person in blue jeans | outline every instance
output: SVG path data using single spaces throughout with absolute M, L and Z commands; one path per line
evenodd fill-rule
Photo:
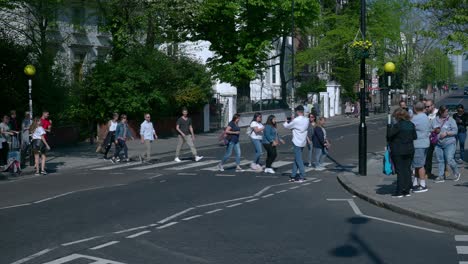
M 445 182 L 445 164 L 447 163 L 451 168 L 453 172 L 454 181 L 458 181 L 461 176 L 457 164 L 454 159 L 455 152 L 456 148 L 456 138 L 458 130 L 457 124 L 453 118 L 449 116 L 448 110 L 446 106 L 440 106 L 437 114 L 438 116 L 433 120 L 432 125 L 433 132 L 437 133 L 438 140 L 435 149 L 436 155 L 438 162 L 438 170 L 439 176 L 433 181 L 436 183 L 440 183 Z
M 307 133 L 309 125 L 309 120 L 304 115 L 304 110 L 303 106 L 299 105 L 295 110 L 297 117 L 293 119 L 293 117 L 283 124 L 284 128 L 292 130 L 293 135 L 292 140 L 294 151 L 294 155 L 295 159 L 293 163 L 292 173 L 289 182 L 303 182 L 305 179 L 305 174 L 304 163 L 302 158 L 302 154 L 303 150 L 307 143 Z M 299 169 L 299 174 L 297 177 L 297 172 Z
M 309 123 L 307 140 L 308 154 L 308 167 L 312 167 L 313 153 L 313 148 L 314 150 L 312 139 L 313 137 L 316 124 L 316 119 L 314 115 L 315 114 L 310 113 L 309 116 Z
M 317 122 L 314 130 L 314 134 L 312 139 L 312 143 L 314 148 L 315 156 L 315 170 L 320 171 L 322 171 L 326 169 L 323 165 L 323 159 L 326 155 L 326 150 L 328 147 L 328 142 L 326 138 L 326 130 L 324 129 L 324 125 L 326 120 L 324 117 L 320 117 Z
M 467 132 L 468 118 L 468 113 L 465 113 L 463 104 L 459 104 L 457 107 L 457 113 L 454 114 L 453 117 L 457 125 L 458 129 L 457 137 L 456 138 L 458 143 L 460 147 L 460 157 L 457 161 L 461 162 L 464 161 L 465 144 Z
M 255 171 L 262 171 L 264 167 L 260 164 L 260 160 L 263 153 L 262 150 L 262 143 L 263 135 L 265 127 L 262 123 L 262 117 L 261 113 L 257 112 L 258 113 L 255 113 L 253 118 L 248 129 L 247 130 L 247 134 L 250 138 L 255 149 L 255 157 L 252 163 L 251 164 L 251 169 Z
M 236 113 L 233 117 L 231 121 L 228 125 L 226 129 L 227 139 L 228 141 L 225 154 L 218 166 L 219 171 L 225 171 L 223 166 L 228 159 L 229 159 L 231 155 L 233 150 L 235 151 L 236 172 L 241 172 L 245 171 L 240 167 L 240 162 L 241 152 L 239 140 L 240 134 L 240 127 L 237 125 L 240 119 L 240 115 Z
M 132 135 L 131 134 L 129 126 L 128 127 L 127 115 L 123 114 L 122 113 L 120 120 L 122 120 L 118 123 L 115 134 L 115 138 L 116 150 L 113 157 L 112 157 L 110 162 L 115 163 L 120 161 L 120 153 L 123 149 L 124 154 L 123 156 L 123 160 L 127 162 L 130 161 L 128 155 L 128 148 L 126 142 L 126 141 L 130 139 L 132 140 L 134 139 Z

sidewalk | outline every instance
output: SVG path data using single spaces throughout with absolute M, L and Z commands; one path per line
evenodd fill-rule
M 338 175 L 338 181 L 349 191 L 357 196 L 378 206 L 388 209 L 433 223 L 451 227 L 468 232 L 468 208 L 466 204 L 468 200 L 468 179 L 465 169 L 468 168 L 466 164 L 460 164 L 462 176 L 459 182 L 454 182 L 450 177 L 443 183 L 434 183 L 431 179 L 427 180 L 429 192 L 419 193 L 412 193 L 410 197 L 398 198 L 392 198 L 391 195 L 394 191 L 396 187 L 396 175 L 387 176 L 382 173 L 382 166 L 383 152 L 376 154 L 372 157 L 368 159 L 368 176 L 360 176 L 353 172 L 343 172 Z M 437 172 L 437 164 L 435 161 L 433 173 Z
M 52 173 L 63 170 L 94 166 L 108 162 L 110 165 L 110 161 L 105 161 L 102 154 L 95 152 L 97 145 L 81 142 L 72 147 L 65 147 L 53 149 L 47 154 L 47 165 L 48 171 Z M 174 137 L 161 138 L 155 141 L 152 146 L 152 158 L 159 158 L 170 155 L 174 155 L 178 139 L 175 135 Z M 203 149 L 216 148 L 224 148 L 220 144 L 219 137 L 222 131 L 221 130 L 213 132 L 198 134 L 195 137 L 195 143 L 197 150 L 202 151 Z M 327 128 L 339 127 L 354 124 L 357 126 L 359 123 L 359 118 L 347 118 L 344 116 L 335 116 L 327 120 Z M 127 142 L 129 150 L 129 157 L 133 160 L 138 160 L 138 156 L 145 151 L 144 145 L 140 143 L 140 140 L 136 140 Z M 21 179 L 22 177 L 35 174 L 33 166 L 27 166 L 23 169 Z M 283 128 L 282 124 L 278 124 L 278 133 L 283 136 L 288 136 L 292 133 L 288 130 Z M 379 114 L 375 115 L 371 114 L 366 120 L 385 119 L 386 114 Z M 242 128 L 241 135 L 241 142 L 249 142 L 249 138 L 245 134 L 246 128 Z M 191 155 L 187 146 L 182 150 L 182 155 Z M 0 176 L 7 177 L 11 180 L 17 179 L 11 176 L 7 173 L 0 173 Z M 112 148 L 109 157 L 112 155 L 113 147 Z

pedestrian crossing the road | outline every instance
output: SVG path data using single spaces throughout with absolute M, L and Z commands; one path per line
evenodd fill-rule
M 109 171 L 109 172 L 118 170 L 119 173 L 126 171 L 142 172 L 156 170 L 174 171 L 180 173 L 183 171 L 188 171 L 192 173 L 198 171 L 217 172 L 219 169 L 217 165 L 221 162 L 217 159 L 209 159 L 198 162 L 195 162 L 191 160 L 183 160 L 179 162 L 171 161 L 158 162 L 151 164 L 136 162 L 131 162 L 119 164 L 115 164 L 92 168 L 93 171 Z M 290 160 L 281 160 L 274 162 L 272 166 L 275 170 L 282 169 L 286 172 L 290 172 L 290 166 L 294 162 Z M 240 161 L 240 166 L 244 168 L 244 172 L 260 172 L 250 168 L 251 160 L 244 159 Z M 236 166 L 235 162 L 224 164 L 224 170 L 234 170 Z M 314 170 L 314 168 L 305 166 L 305 172 L 307 173 Z M 282 174 L 278 170 L 277 174 Z M 330 163 L 323 165 L 332 165 Z

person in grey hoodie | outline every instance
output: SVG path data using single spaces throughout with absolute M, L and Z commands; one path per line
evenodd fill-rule
M 433 181 L 436 183 L 440 183 L 445 182 L 445 162 L 451 167 L 454 177 L 454 181 L 458 181 L 461 176 L 457 164 L 454 159 L 454 156 L 456 148 L 456 137 L 458 130 L 457 124 L 453 118 L 449 116 L 448 108 L 445 106 L 440 106 L 437 115 L 439 116 L 433 120 L 431 126 L 435 134 L 437 134 L 437 143 L 435 149 L 436 155 L 438 162 L 438 177 Z
M 424 192 L 428 191 L 426 184 L 427 177 L 426 172 L 424 167 L 426 159 L 427 151 L 430 145 L 429 136 L 431 131 L 431 127 L 430 122 L 428 117 L 425 113 L 425 106 L 423 102 L 418 102 L 414 107 L 415 113 L 411 121 L 415 126 L 417 137 L 417 139 L 413 141 L 415 152 L 412 163 L 412 166 L 415 170 L 415 176 L 412 180 L 413 186 L 413 192 L 417 193 Z

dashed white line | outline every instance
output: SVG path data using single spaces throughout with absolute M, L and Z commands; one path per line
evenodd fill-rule
M 149 179 L 153 179 L 163 176 L 163 174 L 157 174 L 159 175 L 155 175 L 148 178 Z
M 237 175 L 231 174 L 217 174 L 214 176 L 223 177 L 234 177 Z
M 310 182 L 308 183 L 302 184 L 305 186 L 312 184 Z
M 255 199 L 251 199 L 244 202 L 248 203 L 253 202 L 259 200 L 258 198 L 253 198 Z
M 149 227 L 154 227 L 160 225 L 157 223 L 153 224 L 150 224 Z
M 468 235 L 455 235 L 455 241 L 457 241 L 468 242 Z
M 294 184 L 295 183 L 288 182 L 286 183 L 284 183 L 273 185 L 268 186 L 264 188 L 255 194 L 253 195 L 256 196 L 260 196 L 268 190 L 273 187 L 278 186 L 286 185 L 290 184 Z
M 177 175 L 180 175 L 185 176 L 183 175 L 192 176 L 197 175 L 197 173 L 188 173 L 180 172 L 182 173 L 177 173 Z
M 141 229 L 144 229 L 148 227 L 149 226 L 140 226 L 138 227 L 133 228 L 117 231 L 113 233 L 115 234 L 119 234 L 133 231 Z
M 144 231 L 131 235 L 130 235 L 125 238 L 136 238 L 136 237 L 152 232 L 150 231 L 146 230 L 148 231 Z
M 290 189 L 296 189 L 301 187 L 299 186 L 295 186 L 293 187 L 288 188 Z
M 196 208 L 192 207 L 177 213 L 166 218 L 161 220 L 157 223 L 162 224 L 163 224 L 186 213 Z
M 54 199 L 65 196 L 71 194 L 75 193 L 75 191 L 71 191 L 71 192 L 64 193 L 62 194 L 47 198 L 34 202 L 32 203 L 36 204 L 40 203 Z
M 174 225 L 178 223 L 179 222 L 170 222 L 170 223 L 157 227 L 157 229 L 163 229 Z
M 197 218 L 201 217 L 203 215 L 196 215 L 189 217 L 182 219 L 182 220 L 186 221 Z
M 92 250 L 96 250 L 104 248 L 115 244 L 119 243 L 119 241 L 111 241 L 106 243 L 90 248 Z
M 27 262 L 42 255 L 46 254 L 51 251 L 55 249 L 56 248 L 49 248 L 44 250 L 43 250 L 25 258 L 19 260 L 12 263 L 10 264 L 19 264 Z
M 206 204 L 196 206 L 198 207 L 204 207 L 220 204 L 232 202 L 253 198 L 253 196 L 246 196 L 248 197 L 244 197 L 228 200 L 217 202 Z
M 209 211 L 204 214 L 211 214 L 224 210 L 222 209 L 214 209 L 216 210 Z
M 456 246 L 457 252 L 457 254 L 468 254 L 468 246 Z
M 234 204 L 226 206 L 226 207 L 230 208 L 242 205 L 242 203 L 237 203 L 235 204 Z
M 62 244 L 60 245 L 64 246 L 68 246 L 81 243 L 84 242 L 90 241 L 101 237 L 102 236 L 94 236 L 96 237 L 92 237 L 79 240 L 75 241 Z
M 276 192 L 277 194 L 286 192 L 289 190 L 281 190 Z
M 276 194 L 270 194 L 262 196 L 262 198 L 267 198 L 272 196 Z
M 322 181 L 321 179 L 317 179 L 317 180 L 312 181 L 315 183 Z

